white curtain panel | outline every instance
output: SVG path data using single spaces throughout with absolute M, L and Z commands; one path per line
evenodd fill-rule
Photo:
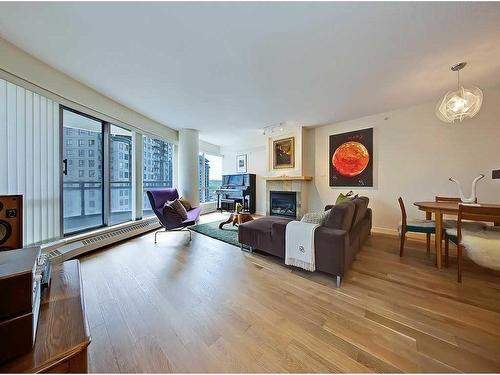
M 58 103 L 4 80 L 0 79 L 0 195 L 15 194 L 22 194 L 24 199 L 24 244 L 28 245 L 60 237 L 60 200 L 59 111 Z

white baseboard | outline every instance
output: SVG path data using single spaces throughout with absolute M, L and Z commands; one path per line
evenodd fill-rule
M 390 237 L 399 238 L 399 234 L 397 230 L 396 229 L 392 229 L 379 227 L 372 227 L 372 228 L 371 232 L 374 234 L 386 236 Z M 426 240 L 426 235 L 421 233 L 416 233 L 408 232 L 406 236 L 406 238 L 418 241 L 425 242 Z

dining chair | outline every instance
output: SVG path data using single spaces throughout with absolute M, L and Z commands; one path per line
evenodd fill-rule
M 500 231 L 498 226 L 500 222 L 500 207 L 477 206 L 462 204 L 459 207 L 457 233 L 457 237 L 449 236 L 450 240 L 457 244 L 457 259 L 458 267 L 457 282 L 462 283 L 463 263 L 463 257 L 464 245 L 467 250 L 471 259 L 476 263 L 489 268 L 494 264 L 498 266 L 494 268 L 498 270 L 500 262 L 500 255 L 497 250 L 500 246 Z M 464 222 L 464 220 L 471 220 L 475 222 L 487 222 L 494 223 L 495 226 L 484 226 L 480 229 L 470 230 L 467 224 L 471 222 Z
M 456 228 L 457 226 L 457 221 L 452 219 L 445 219 L 447 220 L 443 220 L 444 236 L 445 246 L 445 267 L 449 267 L 449 239 L 447 238 L 446 229 L 452 228 Z M 461 198 L 459 197 L 453 197 L 435 196 L 435 202 L 456 202 L 457 204 L 461 202 Z M 430 235 L 428 235 L 429 241 L 430 239 Z
M 435 233 L 435 221 L 427 219 L 423 220 L 420 219 L 410 220 L 407 219 L 407 215 L 403 199 L 399 196 L 398 200 L 401 211 L 401 223 L 398 228 L 400 236 L 400 257 L 403 257 L 404 247 L 407 232 L 424 233 L 428 235 Z M 427 243 L 427 254 L 430 255 L 430 239 Z
M 445 260 L 445 267 L 449 267 L 449 241 L 456 243 L 452 240 L 457 238 L 457 232 L 458 220 L 452 219 L 447 219 L 443 221 L 444 234 L 443 238 L 445 242 L 444 250 Z M 436 202 L 455 202 L 459 204 L 462 203 L 461 199 L 458 197 L 448 197 L 436 196 L 435 199 Z M 465 222 L 461 224 L 471 230 L 480 230 L 485 226 L 481 223 L 473 222 Z M 476 198 L 474 203 L 477 203 L 477 198 Z

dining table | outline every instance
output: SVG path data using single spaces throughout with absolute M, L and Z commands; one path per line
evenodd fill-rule
M 443 215 L 458 216 L 460 202 L 446 201 L 437 202 L 435 201 L 424 201 L 420 202 L 414 202 L 414 205 L 420 210 L 426 212 L 426 219 L 428 220 L 432 219 L 432 215 L 434 215 L 435 225 L 435 244 L 437 259 L 437 266 L 439 270 L 442 266 L 442 250 L 443 228 Z M 490 204 L 476 204 L 480 206 L 493 207 L 500 207 L 500 205 Z M 498 226 L 500 223 L 494 223 Z

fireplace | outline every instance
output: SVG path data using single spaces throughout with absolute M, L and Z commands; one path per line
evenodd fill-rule
M 297 215 L 297 207 L 296 192 L 280 191 L 270 191 L 270 207 L 269 214 L 273 216 L 280 216 L 287 217 L 295 219 Z

